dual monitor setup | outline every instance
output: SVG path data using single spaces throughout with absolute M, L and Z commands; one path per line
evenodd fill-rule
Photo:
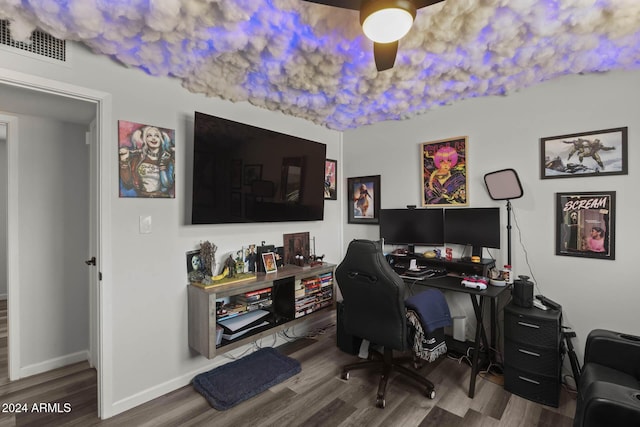
M 500 249 L 501 234 L 500 215 L 500 208 L 437 208 L 417 209 L 413 208 L 401 209 L 381 209 L 379 219 L 380 237 L 387 245 L 407 245 L 409 253 L 415 253 L 415 246 L 443 246 L 447 244 L 471 245 L 472 249 L 472 256 L 482 257 L 483 247 Z

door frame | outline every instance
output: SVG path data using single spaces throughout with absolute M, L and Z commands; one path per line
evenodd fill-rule
M 6 245 L 7 251 L 7 309 L 8 319 L 7 323 L 8 329 L 8 371 L 9 379 L 13 381 L 20 378 L 20 369 L 19 322 L 11 320 L 10 312 L 18 312 L 18 305 L 20 288 L 16 285 L 10 288 L 10 284 L 19 283 L 19 269 L 14 267 L 18 264 L 17 257 L 19 244 L 18 239 L 18 223 L 19 219 L 17 202 L 7 203 L 7 219 L 6 223 L 7 235 Z M 17 201 L 17 171 L 9 165 L 17 164 L 18 128 L 18 118 L 10 115 L 0 114 L 0 122 L 6 123 L 7 129 L 6 149 L 7 155 L 7 201 Z
M 0 67 L 0 83 L 75 99 L 96 103 L 96 137 L 99 149 L 95 150 L 97 169 L 97 188 L 89 189 L 97 195 L 97 257 L 96 274 L 100 271 L 102 278 L 98 283 L 95 319 L 91 319 L 97 327 L 97 359 L 93 362 L 97 371 L 98 401 L 98 416 L 104 419 L 113 415 L 113 393 L 112 374 L 113 370 L 112 313 L 112 296 L 110 279 L 112 275 L 111 242 L 111 157 L 112 151 L 109 144 L 111 140 L 112 98 L 109 93 L 99 91 L 6 69 Z M 18 169 L 10 166 L 18 164 L 18 144 L 17 119 L 13 118 L 13 126 L 9 126 L 7 144 L 8 174 L 8 192 L 9 208 L 7 214 L 7 235 L 8 251 L 7 270 L 9 365 L 9 376 L 12 381 L 20 376 L 19 272 L 15 265 L 18 246 L 17 235 L 19 217 L 17 212 L 18 188 Z

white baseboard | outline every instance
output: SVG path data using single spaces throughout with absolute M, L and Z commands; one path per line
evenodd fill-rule
M 0 295 L 0 300 L 7 300 L 7 294 L 5 293 L 1 294 Z
M 105 411 L 111 417 L 121 413 L 190 384 L 192 380 L 197 374 L 208 371 L 232 361 L 234 357 L 242 357 L 245 353 L 250 354 L 249 349 L 254 346 L 254 343 L 250 343 L 245 346 L 237 348 L 229 352 L 231 358 L 220 355 L 211 360 L 212 363 L 193 371 L 147 389 L 128 397 L 114 402 L 109 411 Z M 296 324 L 293 336 L 301 336 L 314 329 L 322 327 L 335 321 L 335 310 L 327 310 L 327 316 L 318 316 L 313 321 Z M 274 334 L 260 339 L 256 343 L 261 347 L 276 347 L 289 341 L 278 334 Z
M 63 356 L 32 365 L 20 368 L 20 378 L 22 378 L 38 374 L 83 361 L 89 360 L 89 353 L 87 349 L 79 352 Z

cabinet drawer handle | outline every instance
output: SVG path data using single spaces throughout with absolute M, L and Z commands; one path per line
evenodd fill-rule
M 530 351 L 522 349 L 518 349 L 519 352 L 529 355 L 537 357 L 540 357 L 540 354 Z
M 528 377 L 519 376 L 519 379 L 538 385 L 540 385 L 540 382 L 536 381 L 532 379 L 526 378 Z
M 538 329 L 541 327 L 538 325 L 522 322 L 519 321 L 518 324 L 522 326 Z

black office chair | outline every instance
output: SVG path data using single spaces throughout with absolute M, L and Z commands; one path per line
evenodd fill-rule
M 640 426 L 640 366 L 638 362 L 640 358 L 640 337 L 604 329 L 595 329 L 590 332 L 587 338 L 584 355 L 584 366 L 578 382 L 578 393 L 573 427 L 636 426 Z
M 346 333 L 368 340 L 372 344 L 384 347 L 383 355 L 376 351 L 370 351 L 368 361 L 346 365 L 342 369 L 342 379 L 348 379 L 350 370 L 369 368 L 382 371 L 377 394 L 376 407 L 385 408 L 385 393 L 388 380 L 392 370 L 414 379 L 424 386 L 426 396 L 433 399 L 435 395 L 434 385 L 417 371 L 401 364 L 413 360 L 417 366 L 417 358 L 393 358 L 393 350 L 404 351 L 411 349 L 405 304 L 405 285 L 402 279 L 395 273 L 386 260 L 379 243 L 368 240 L 354 240 L 350 243 L 344 259 L 337 268 L 335 274 L 336 280 L 343 297 L 343 326 Z

